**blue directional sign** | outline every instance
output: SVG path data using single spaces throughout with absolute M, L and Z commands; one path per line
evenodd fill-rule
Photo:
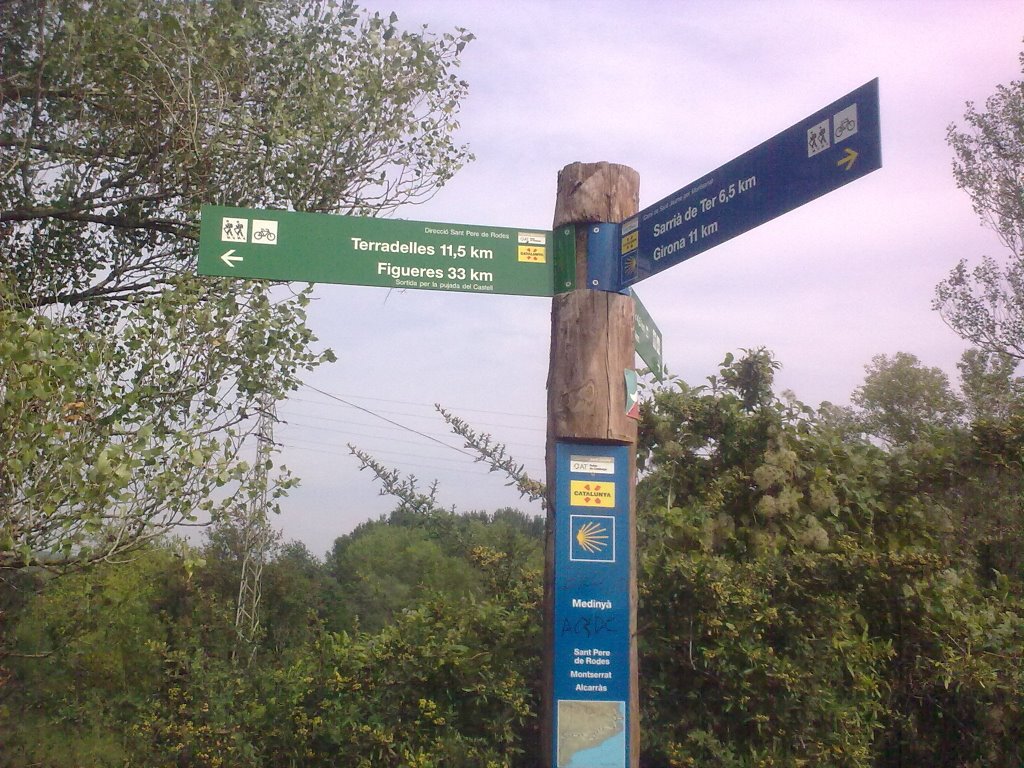
M 881 167 L 881 151 L 878 82 L 876 78 L 746 153 L 670 195 L 622 223 L 619 265 L 619 290 L 692 257 Z
M 556 518 L 554 572 L 554 692 L 553 765 L 623 767 L 629 766 L 630 634 L 630 537 L 629 514 L 631 493 L 628 446 L 561 442 L 556 444 Z

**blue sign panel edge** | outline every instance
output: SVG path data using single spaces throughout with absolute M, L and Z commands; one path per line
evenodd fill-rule
M 630 634 L 629 575 L 631 570 L 629 458 L 629 446 L 604 444 L 556 442 L 555 505 L 554 609 L 552 765 L 565 764 L 566 750 L 600 749 L 606 765 L 628 765 L 630 750 Z M 585 721 L 594 743 L 559 738 Z
M 620 253 L 619 286 L 628 286 L 679 263 L 842 186 L 881 167 L 880 113 L 877 77 L 740 156 L 641 211 L 623 223 Z M 821 129 L 827 127 L 828 141 L 818 141 Z

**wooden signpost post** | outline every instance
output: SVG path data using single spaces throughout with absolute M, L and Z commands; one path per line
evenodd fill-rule
M 542 751 L 545 768 L 639 768 L 636 545 L 636 421 L 631 402 L 636 333 L 643 357 L 654 368 L 661 368 L 661 336 L 644 310 L 636 322 L 632 285 L 881 167 L 878 82 L 874 79 L 746 153 L 643 210 L 639 210 L 639 175 L 628 167 L 607 163 L 572 163 L 559 172 L 553 231 L 546 231 L 211 207 L 203 208 L 198 265 L 205 275 L 552 297 L 546 460 L 547 520 L 545 566 Z
M 636 421 L 627 416 L 625 370 L 635 367 L 633 302 L 629 295 L 584 287 L 556 295 L 552 302 L 552 326 L 548 382 L 547 463 L 547 522 L 545 548 L 545 640 L 542 739 L 547 768 L 567 765 L 588 749 L 609 753 L 601 764 L 637 768 L 639 751 L 638 687 L 637 682 L 635 537 Z M 619 222 L 638 212 L 640 175 L 628 167 L 606 163 L 574 163 L 560 171 L 553 228 L 575 227 L 576 285 L 589 285 L 590 259 L 609 256 L 595 253 L 590 241 L 594 223 Z

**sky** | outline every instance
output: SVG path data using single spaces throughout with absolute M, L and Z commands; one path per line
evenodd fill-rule
M 981 226 L 965 193 L 954 186 L 946 128 L 961 120 L 968 100 L 982 106 L 998 85 L 1020 78 L 1024 4 L 1018 0 L 687 2 L 368 0 L 364 8 L 398 15 L 400 27 L 441 32 L 464 26 L 477 37 L 463 52 L 460 74 L 470 85 L 456 140 L 469 145 L 476 158 L 427 203 L 398 210 L 394 217 L 450 223 L 550 229 L 558 170 L 575 161 L 622 163 L 640 173 L 640 208 L 671 194 L 875 77 L 879 78 L 883 168 L 638 284 L 635 288 L 663 335 L 668 372 L 694 385 L 715 373 L 726 353 L 765 346 L 783 364 L 775 383 L 808 404 L 847 403 L 873 355 L 908 352 L 954 376 L 964 345 L 931 307 L 935 287 L 959 260 L 1006 255 L 994 234 Z M 306 375 L 306 384 L 278 406 L 278 460 L 301 478 L 274 522 L 285 540 L 299 539 L 317 556 L 329 551 L 334 539 L 396 507 L 346 447 L 352 443 L 427 489 L 436 479 L 438 504 L 461 511 L 515 507 L 538 516 L 542 508 L 506 486 L 507 478 L 473 461 L 433 407 L 438 403 L 505 445 L 533 478 L 544 480 L 545 390 L 550 340 L 550 299 L 319 284 L 309 316 L 310 327 L 339 360 Z

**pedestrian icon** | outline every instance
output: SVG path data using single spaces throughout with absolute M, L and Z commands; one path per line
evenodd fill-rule
M 598 562 L 615 563 L 615 518 L 611 516 L 589 515 L 570 515 L 570 561 Z
M 231 242 L 247 242 L 248 238 L 248 220 L 243 218 L 224 217 L 222 221 L 222 241 Z
M 828 118 L 818 123 L 807 130 L 807 156 L 812 157 L 817 154 L 830 148 L 831 144 L 830 127 Z

